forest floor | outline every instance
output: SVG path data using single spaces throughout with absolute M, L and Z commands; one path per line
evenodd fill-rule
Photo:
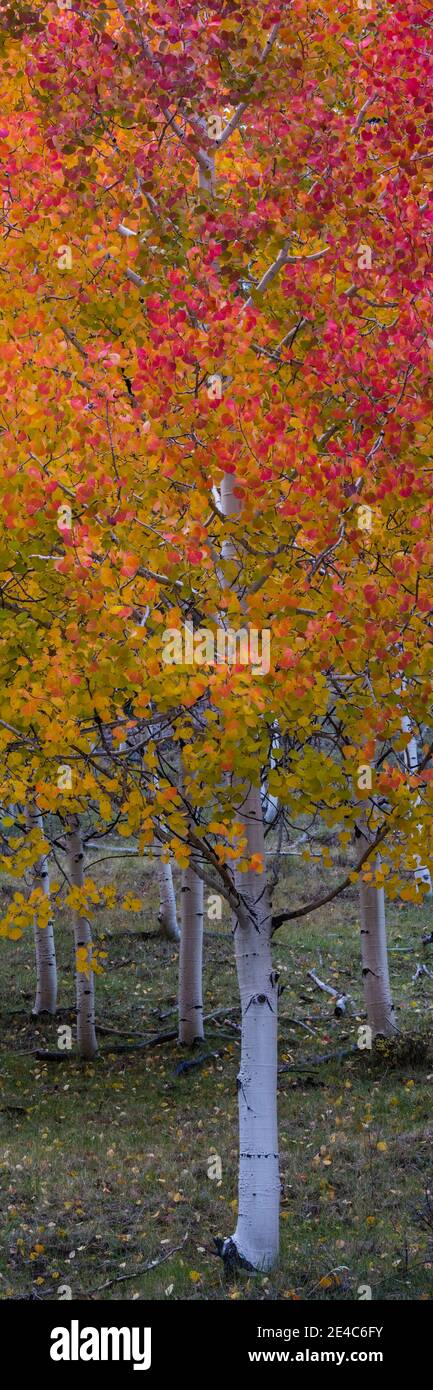
M 176 1027 L 177 948 L 151 936 L 157 921 L 157 889 L 154 868 L 128 857 L 99 864 L 91 874 L 99 883 L 116 879 L 118 890 L 144 894 L 142 913 L 94 910 L 94 941 L 108 952 L 104 974 L 96 977 L 99 1057 L 87 1065 L 70 1052 L 49 1063 L 35 1057 L 34 1049 L 58 1049 L 57 1028 L 74 1021 L 73 957 L 68 912 L 59 912 L 56 925 L 60 1012 L 56 1020 L 32 1020 L 34 966 L 31 933 L 14 942 L 0 941 L 0 1147 L 1 1225 L 0 1298 L 55 1300 L 70 1295 L 78 1299 L 286 1299 L 343 1301 L 365 1297 L 366 1284 L 374 1300 L 412 1300 L 433 1298 L 432 1039 L 433 980 L 425 974 L 412 981 L 418 963 L 432 964 L 433 947 L 421 945 L 421 936 L 433 926 L 433 902 L 416 907 L 390 902 L 388 914 L 391 977 L 399 1027 L 409 1037 L 396 1058 L 387 1051 L 379 1058 L 356 1047 L 363 1014 L 356 887 L 308 918 L 289 923 L 275 935 L 274 958 L 285 988 L 280 1001 L 279 1098 L 282 1192 L 281 1259 L 273 1274 L 226 1276 L 213 1247 L 213 1236 L 230 1234 L 235 1224 L 237 1173 L 238 996 L 228 913 L 206 925 L 204 991 L 206 1026 L 206 1042 L 191 1056 L 172 1039 L 141 1050 L 114 1052 L 114 1046 L 130 1047 Z M 321 886 L 317 870 L 290 856 L 274 898 L 274 910 L 304 901 Z M 352 999 L 345 1016 L 335 1019 L 332 1000 L 308 977 L 310 969 Z M 217 1054 L 177 1075 L 178 1064 L 210 1052 Z M 3 875 L 0 893 L 9 899 L 18 886 Z M 322 1061 L 317 1060 L 341 1048 L 349 1055 Z

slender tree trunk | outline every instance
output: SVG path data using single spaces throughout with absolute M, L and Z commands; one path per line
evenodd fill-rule
M 51 917 L 45 927 L 39 925 L 36 916 L 33 924 L 36 965 L 36 989 L 35 1000 L 32 1012 L 35 1016 L 46 1012 L 55 1015 L 57 1002 L 57 971 L 53 922 Z M 33 868 L 34 887 L 41 887 L 43 892 L 50 900 L 50 884 L 47 855 L 42 855 L 36 862 Z M 33 803 L 26 807 L 26 822 L 28 830 L 38 829 L 43 833 L 43 818 L 37 806 Z
M 263 814 L 263 820 L 266 825 L 271 825 L 276 821 L 279 807 L 278 798 L 268 791 L 268 779 L 265 777 L 262 782 L 261 791 Z M 278 746 L 279 741 L 278 730 L 278 725 L 275 724 L 272 732 L 273 736 L 273 746 Z M 271 750 L 269 764 L 270 770 L 274 769 L 276 765 L 276 760 L 272 746 Z
M 394 1036 L 398 1032 L 393 1005 L 389 977 L 385 913 L 385 896 L 383 888 L 377 889 L 360 880 L 359 889 L 361 928 L 362 973 L 368 1022 L 372 1030 L 373 1037 L 380 1035 L 386 1037 Z M 367 839 L 362 835 L 357 844 L 362 849 L 367 846 Z
M 248 906 L 248 926 L 235 925 L 235 954 L 241 1006 L 241 1058 L 238 1078 L 239 1142 L 238 1215 L 234 1235 L 222 1243 L 221 1254 L 228 1262 L 232 1254 L 259 1270 L 271 1269 L 278 1257 L 280 1192 L 277 1103 L 277 974 L 272 968 L 271 945 L 271 912 L 265 867 L 262 873 L 242 874 L 235 870 L 236 888 Z M 238 815 L 245 823 L 249 855 L 259 854 L 265 866 L 264 821 L 260 787 L 250 788 Z M 227 518 L 241 515 L 241 502 L 235 491 L 238 480 L 235 474 L 223 474 L 220 490 L 220 509 Z M 229 536 L 222 545 L 222 559 L 236 558 L 236 550 Z M 215 184 L 214 170 L 211 184 Z
M 418 770 L 418 751 L 416 737 L 411 737 L 404 754 L 406 765 L 410 773 L 416 773 Z M 432 891 L 432 883 L 429 869 L 423 865 L 420 856 L 416 857 L 415 881 L 427 884 L 428 888 L 428 894 L 430 895 Z M 403 716 L 402 723 L 403 732 L 407 733 L 411 733 L 411 724 L 408 716 Z
M 272 966 L 271 945 L 271 911 L 265 873 L 236 874 L 237 887 L 248 907 L 249 927 L 235 926 L 235 953 L 241 1003 L 242 1032 L 240 1068 L 238 1078 L 238 1096 L 240 1141 L 237 1226 L 231 1239 L 239 1257 L 257 1269 L 270 1269 L 278 1257 L 280 1192 L 277 1107 L 277 1041 L 278 977 Z M 251 788 L 239 815 L 245 820 L 249 854 L 264 854 L 263 822 L 260 789 Z
M 85 950 L 88 963 L 87 971 L 76 968 L 76 993 L 77 1039 L 79 1052 L 82 1057 L 88 1059 L 95 1058 L 97 1051 L 94 1011 L 94 973 L 91 967 L 91 933 L 89 921 L 78 909 L 73 912 L 75 953 Z M 70 821 L 68 836 L 68 859 L 70 880 L 72 887 L 81 888 L 84 882 L 84 855 L 81 830 L 78 816 L 73 816 Z
M 202 985 L 203 933 L 203 882 L 190 864 L 183 872 L 181 896 L 181 926 L 179 968 L 179 1042 L 190 1045 L 204 1037 Z
M 277 1027 L 278 1005 L 277 974 L 272 967 L 271 944 L 271 912 L 265 868 L 263 872 L 235 873 L 236 887 L 248 908 L 249 926 L 235 925 L 235 954 L 241 1005 L 241 1058 L 238 1078 L 239 1142 L 238 1215 L 234 1235 L 222 1243 L 221 1254 L 228 1263 L 234 1255 L 257 1270 L 269 1270 L 278 1259 L 280 1193 L 277 1104 Z M 259 854 L 265 866 L 264 819 L 260 787 L 250 787 L 245 800 L 239 809 L 239 817 L 245 824 L 248 855 Z M 236 475 L 224 474 L 221 485 L 221 509 L 226 517 L 240 516 L 241 504 L 234 491 L 237 483 Z M 228 536 L 222 547 L 223 559 L 235 558 L 236 549 Z
M 162 936 L 166 939 L 172 941 L 179 941 L 180 935 L 177 921 L 176 904 L 171 863 L 162 861 L 160 849 L 157 849 L 156 860 L 160 901 L 160 905 L 158 918 Z

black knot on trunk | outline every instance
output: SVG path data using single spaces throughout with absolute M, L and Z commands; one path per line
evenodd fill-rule
M 232 1238 L 213 1237 L 216 1250 L 216 1254 L 223 1260 L 225 1274 L 229 1277 L 237 1270 L 242 1268 L 253 1272 L 253 1267 L 239 1252 Z

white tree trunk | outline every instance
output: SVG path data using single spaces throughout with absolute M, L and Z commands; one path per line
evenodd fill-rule
M 157 874 L 159 889 L 160 905 L 158 918 L 162 936 L 167 940 L 179 941 L 180 935 L 177 920 L 176 904 L 171 863 L 162 861 L 160 848 L 156 853 Z
M 263 815 L 263 820 L 266 825 L 272 825 L 276 820 L 279 807 L 278 802 L 278 798 L 268 791 L 267 777 L 262 780 L 261 792 Z M 273 745 L 270 752 L 269 766 L 272 771 L 276 766 L 276 759 L 272 748 L 278 746 L 279 741 L 278 732 L 278 725 L 275 724 L 273 730 Z
M 53 922 L 51 918 L 45 927 L 39 926 L 36 916 L 33 924 L 36 966 L 36 989 L 35 1000 L 32 1012 L 35 1016 L 45 1012 L 55 1015 L 57 1002 L 57 971 Z M 43 855 L 36 862 L 33 868 L 34 886 L 42 888 L 44 894 L 50 900 L 50 884 L 47 855 Z M 43 818 L 37 806 L 33 803 L 26 807 L 26 823 L 29 831 L 36 829 L 43 833 Z
M 410 773 L 415 773 L 418 771 L 418 755 L 417 742 L 415 737 L 411 737 L 404 754 L 406 765 Z M 427 884 L 429 895 L 432 891 L 432 887 L 431 876 L 428 868 L 422 865 L 420 856 L 416 857 L 415 881 Z M 404 733 L 411 733 L 411 724 L 408 716 L 403 716 L 402 723 L 402 729 Z
M 77 1025 L 77 1042 L 80 1055 L 88 1060 L 94 1058 L 97 1052 L 94 1011 L 94 970 L 90 968 L 86 971 L 76 969 L 76 1003 Z M 67 838 L 68 844 L 68 859 L 70 882 L 73 887 L 82 888 L 84 881 L 84 855 L 81 831 L 78 816 L 72 816 Z M 85 948 L 89 965 L 91 965 L 91 933 L 89 921 L 78 909 L 73 911 L 75 952 Z
M 204 1037 L 202 985 L 203 935 L 203 883 L 190 864 L 183 872 L 181 896 L 181 928 L 179 962 L 179 1042 L 190 1045 Z
M 248 908 L 249 926 L 235 925 L 235 953 L 241 1005 L 241 1056 L 238 1080 L 239 1142 L 238 1216 L 234 1235 L 223 1243 L 221 1253 L 229 1258 L 233 1245 L 239 1258 L 259 1270 L 271 1269 L 278 1257 L 280 1192 L 277 1105 L 277 975 L 272 968 L 271 945 L 271 915 L 266 872 L 242 874 L 235 870 L 236 887 Z M 245 822 L 249 855 L 259 853 L 265 866 L 264 822 L 260 788 L 251 787 L 239 811 L 239 819 Z M 220 508 L 225 517 L 240 517 L 241 501 L 234 491 L 238 480 L 235 474 L 225 473 L 220 488 Z M 236 558 L 236 549 L 229 534 L 222 545 L 222 560 Z
M 259 1270 L 269 1270 L 278 1258 L 280 1190 L 277 1109 L 277 1041 L 278 977 L 272 966 L 271 945 L 271 911 L 265 874 L 251 872 L 246 874 L 236 873 L 236 885 L 248 907 L 249 926 L 235 928 L 235 952 L 241 1002 L 242 1033 L 238 1093 L 240 1144 L 237 1224 L 232 1240 L 240 1257 Z M 246 826 L 249 855 L 260 853 L 264 861 L 264 837 L 260 789 L 251 788 L 239 814 Z
M 398 1031 L 392 999 L 389 976 L 385 918 L 385 896 L 383 888 L 377 889 L 368 885 L 360 879 L 359 890 L 361 929 L 362 974 L 368 1022 L 372 1030 L 373 1037 L 380 1035 L 391 1037 Z M 367 847 L 368 840 L 363 835 L 357 842 L 362 849 Z
M 221 1254 L 229 1259 L 234 1245 L 238 1257 L 259 1271 L 270 1269 L 278 1259 L 280 1193 L 277 1104 L 277 1024 L 278 1006 L 277 974 L 272 967 L 271 944 L 271 915 L 266 872 L 243 874 L 235 870 L 235 886 L 248 907 L 249 927 L 235 925 L 235 954 L 241 1005 L 241 1058 L 238 1079 L 239 1134 L 238 1216 L 234 1235 L 223 1244 Z M 251 787 L 239 811 L 239 819 L 245 822 L 248 855 L 259 854 L 265 866 L 264 818 L 260 788 Z M 220 485 L 220 507 L 226 517 L 241 515 L 241 504 L 234 491 L 237 481 L 236 475 L 225 474 Z M 237 553 L 229 535 L 222 546 L 223 559 L 233 559 Z

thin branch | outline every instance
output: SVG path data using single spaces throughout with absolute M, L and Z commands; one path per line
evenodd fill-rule
M 249 100 L 241 102 L 228 122 L 216 144 L 217 149 L 222 147 L 239 125 L 243 115 L 250 103 L 250 98 Z M 264 64 L 271 51 L 278 34 L 281 22 L 277 22 L 274 26 L 258 61 L 260 67 Z
M 372 96 L 368 97 L 361 108 L 355 123 L 351 130 L 351 134 L 355 134 L 361 126 L 363 122 L 366 113 L 376 99 L 376 95 L 374 92 Z
M 292 255 L 289 250 L 292 240 L 291 234 L 283 244 L 278 255 L 254 289 L 254 296 L 264 293 L 268 286 L 285 264 L 303 264 L 314 262 L 320 260 L 328 253 L 329 247 L 325 247 L 320 251 L 304 255 Z M 254 297 L 250 296 L 243 306 L 243 310 L 254 304 Z
M 100 1285 L 88 1291 L 87 1296 L 91 1296 L 108 1288 L 117 1283 L 134 1279 L 143 1274 L 152 1270 L 167 1261 L 184 1246 L 189 1237 L 189 1232 L 187 1232 L 180 1244 L 165 1253 L 160 1257 L 148 1262 L 132 1271 L 122 1275 L 116 1276 Z

